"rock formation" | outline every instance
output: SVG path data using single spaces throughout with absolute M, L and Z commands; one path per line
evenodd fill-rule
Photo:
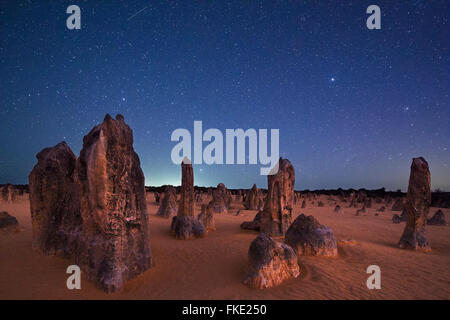
M 185 158 L 181 164 L 182 172 L 181 199 L 180 198 L 177 216 L 172 219 L 171 230 L 177 239 L 186 240 L 195 237 L 201 237 L 205 235 L 206 231 L 203 225 L 194 215 L 194 178 L 192 165 L 189 159 Z
M 407 216 L 406 226 L 399 242 L 399 248 L 409 248 L 419 250 L 430 251 L 431 249 L 428 242 L 425 231 L 429 209 L 431 203 L 430 174 L 428 164 L 424 158 L 421 157 L 417 158 L 413 158 L 406 200 L 404 206 Z
M 433 217 L 427 220 L 427 224 L 429 225 L 440 226 L 446 226 L 447 224 L 447 222 L 444 214 L 442 210 L 439 209 L 433 216 Z
M 337 205 L 334 210 L 335 213 L 342 213 L 343 212 L 342 208 L 338 205 Z
M 18 222 L 16 218 L 8 214 L 8 212 L 0 212 L 0 233 L 5 234 L 14 233 L 19 232 L 19 226 Z
M 210 202 L 209 204 L 214 212 L 215 213 L 227 213 L 231 203 L 232 198 L 228 191 L 223 183 L 219 183 L 216 189 L 212 192 L 212 196 L 213 198 Z
M 115 120 L 110 115 L 106 115 L 102 124 L 96 126 L 83 138 L 83 146 L 77 164 L 77 171 L 81 194 L 81 212 L 83 220 L 83 228 L 80 239 L 80 248 L 76 261 L 88 279 L 107 292 L 113 292 L 121 289 L 126 281 L 137 276 L 152 266 L 148 220 L 145 195 L 144 176 L 140 166 L 140 160 L 133 147 L 133 134 L 131 129 L 124 121 L 124 117 L 118 114 Z
M 333 257 L 337 255 L 337 245 L 335 237 L 331 229 L 324 225 L 322 225 L 312 216 L 307 216 L 303 214 L 300 214 L 288 229 L 285 236 L 285 242 L 295 250 L 299 256 L 304 255 Z
M 176 191 L 174 187 L 169 185 L 170 186 L 166 186 L 164 191 L 164 195 L 162 199 L 161 204 L 157 212 L 157 215 L 163 217 L 167 218 L 171 218 L 177 214 L 177 206 L 178 208 L 177 202 L 177 198 Z
M 215 223 L 214 214 L 210 206 L 206 204 L 203 204 L 201 208 L 201 212 L 198 217 L 198 220 L 202 223 L 206 230 L 207 231 L 214 231 L 216 230 Z
M 279 235 L 284 235 L 292 221 L 292 215 L 295 179 L 295 171 L 289 160 L 280 158 L 278 164 L 278 172 L 272 175 L 268 175 L 268 194 L 266 200 L 266 202 L 261 214 L 261 220 L 260 231 L 272 236 Z
M 307 201 L 303 200 L 301 206 L 301 208 L 306 208 L 306 202 Z
M 76 165 L 76 157 L 65 142 L 62 142 L 53 147 L 44 149 L 36 155 L 38 161 L 29 175 L 30 201 L 30 205 L 32 228 L 32 243 L 33 249 L 47 255 L 57 255 L 65 257 L 69 257 L 74 254 L 78 244 L 78 238 L 81 231 L 82 221 L 80 211 L 80 200 L 79 187 L 75 177 Z
M 259 208 L 260 196 L 260 192 L 255 183 L 252 188 L 248 191 L 247 201 L 245 205 L 245 206 L 247 210 L 258 210 Z
M 15 202 L 17 193 L 13 185 L 9 184 L 6 185 L 0 188 L 0 202 L 10 203 L 8 204 L 10 204 Z
M 401 214 L 402 215 L 394 214 L 393 213 L 392 220 L 394 224 L 398 224 L 407 220 L 407 217 L 406 210 L 403 210 Z
M 244 221 L 240 226 L 241 229 L 252 230 L 260 231 L 261 221 L 262 211 L 258 211 L 253 220 L 251 221 Z
M 297 257 L 293 249 L 286 244 L 274 241 L 271 237 L 263 233 L 261 233 L 251 244 L 248 252 L 249 264 L 249 269 L 243 283 L 252 288 L 263 289 L 277 286 L 290 277 L 296 278 L 301 273 L 297 261 Z

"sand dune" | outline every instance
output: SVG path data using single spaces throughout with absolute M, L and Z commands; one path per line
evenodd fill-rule
M 185 241 L 177 240 L 170 235 L 170 220 L 156 216 L 157 206 L 149 196 L 148 207 L 150 215 L 151 244 L 155 266 L 136 278 L 127 282 L 122 292 L 111 294 L 104 293 L 82 277 L 82 290 L 70 290 L 66 289 L 66 268 L 75 261 L 54 257 L 47 257 L 31 251 L 31 224 L 29 204 L 25 199 L 13 204 L 0 203 L 0 211 L 7 211 L 18 219 L 23 231 L 17 234 L 0 235 L 0 299 L 450 299 L 450 227 L 427 226 L 427 230 L 432 252 L 424 253 L 398 249 L 397 245 L 405 224 L 392 224 L 392 212 L 388 210 L 378 216 L 374 216 L 376 208 L 367 209 L 367 213 L 361 216 L 354 216 L 357 208 L 347 208 L 343 203 L 344 214 L 333 213 L 334 207 L 309 207 L 302 209 L 297 205 L 294 211 L 296 217 L 298 213 L 312 214 L 322 223 L 332 228 L 337 239 L 355 239 L 357 244 L 339 246 L 339 257 L 334 259 L 318 257 L 300 257 L 301 274 L 298 278 L 289 280 L 278 287 L 259 291 L 249 288 L 242 284 L 248 262 L 247 252 L 251 242 L 258 233 L 239 229 L 241 223 L 252 219 L 257 211 L 247 210 L 235 203 L 229 214 L 216 215 L 217 231 L 209 233 L 206 238 Z M 373 263 L 381 267 L 381 290 L 368 290 L 366 286 L 366 268 Z M 239 209 L 243 213 L 239 216 L 232 215 Z M 443 209 L 448 218 L 450 209 Z M 196 205 L 196 212 L 200 212 L 200 206 Z M 431 208 L 430 215 L 437 209 Z

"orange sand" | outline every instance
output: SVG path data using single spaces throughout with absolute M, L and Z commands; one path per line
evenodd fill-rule
M 404 228 L 404 223 L 396 224 L 391 223 L 392 212 L 388 211 L 374 217 L 375 209 L 381 205 L 377 204 L 364 216 L 353 216 L 357 209 L 350 209 L 343 205 L 344 213 L 339 215 L 333 213 L 333 207 L 308 207 L 304 209 L 295 208 L 296 215 L 300 212 L 314 215 L 320 222 L 332 228 L 337 239 L 356 239 L 356 245 L 339 246 L 339 258 L 300 257 L 301 274 L 298 278 L 289 280 L 278 287 L 260 291 L 247 288 L 241 283 L 246 271 L 248 247 L 258 233 L 239 229 L 241 222 L 252 219 L 256 212 L 241 210 L 243 215 L 216 215 L 216 231 L 209 234 L 206 238 L 185 241 L 173 239 L 169 231 L 170 221 L 156 216 L 157 207 L 153 201 L 153 197 L 149 197 L 148 208 L 150 216 L 151 244 L 155 266 L 140 276 L 127 282 L 122 293 L 106 294 L 82 278 L 82 290 L 70 290 L 66 289 L 66 268 L 75 261 L 43 256 L 31 250 L 31 221 L 28 201 L 24 199 L 15 204 L 0 203 L 0 211 L 7 211 L 18 219 L 23 231 L 13 235 L 0 235 L 0 299 L 450 299 L 450 227 L 427 226 L 427 230 L 432 252 L 424 253 L 397 249 L 396 245 Z M 366 268 L 373 263 L 381 267 L 381 290 L 368 290 L 366 286 Z M 242 205 L 236 205 L 230 211 L 234 214 Z M 448 218 L 450 209 L 443 209 Z M 437 209 L 432 208 L 431 215 Z

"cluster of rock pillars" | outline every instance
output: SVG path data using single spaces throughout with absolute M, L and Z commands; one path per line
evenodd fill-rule
M 30 200 L 33 235 L 32 245 L 35 250 L 47 255 L 73 257 L 87 278 L 106 292 L 113 292 L 121 289 L 125 282 L 152 267 L 153 261 L 150 239 L 144 180 L 139 158 L 133 148 L 133 133 L 120 114 L 115 119 L 106 114 L 103 122 L 92 129 L 83 139 L 83 146 L 78 159 L 64 141 L 37 154 L 38 161 L 29 176 Z M 245 201 L 247 209 L 259 210 L 253 220 L 242 223 L 241 228 L 260 231 L 259 235 L 251 243 L 248 254 L 249 266 L 243 282 L 253 288 L 263 289 L 275 286 L 292 277 L 298 277 L 301 272 L 298 262 L 299 257 L 304 255 L 336 257 L 338 253 L 336 240 L 332 230 L 318 222 L 314 217 L 301 214 L 293 221 L 295 171 L 289 160 L 280 158 L 276 174 L 268 175 L 268 192 L 265 199 L 255 185 L 249 190 Z M 195 202 L 193 166 L 186 157 L 181 164 L 182 181 L 179 201 L 174 187 L 166 187 L 157 215 L 172 219 L 170 229 L 177 239 L 187 239 L 205 236 L 216 229 L 213 215 L 227 212 L 232 200 L 231 194 L 222 183 L 213 191 L 211 203 L 201 206 L 201 213 L 196 217 L 194 211 Z M 406 226 L 399 242 L 399 248 L 431 250 L 424 230 L 431 201 L 430 174 L 427 162 L 422 158 L 413 158 L 408 190 L 404 206 Z

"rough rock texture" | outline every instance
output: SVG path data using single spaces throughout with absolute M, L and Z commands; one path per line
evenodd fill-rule
M 326 256 L 329 257 L 337 256 L 337 245 L 335 237 L 331 229 L 324 225 L 322 225 L 312 216 L 307 216 L 303 214 L 300 214 L 288 229 L 285 236 L 285 242 L 289 245 L 296 251 L 298 255 Z
M 249 269 L 243 283 L 252 288 L 261 289 L 277 286 L 290 277 L 296 278 L 301 273 L 297 261 L 297 257 L 293 249 L 286 244 L 274 241 L 271 237 L 262 233 L 251 243 L 248 254 L 249 262 Z
M 404 207 L 403 200 L 399 198 L 400 199 L 396 199 L 391 209 L 393 211 L 402 211 Z
M 429 225 L 440 226 L 445 226 L 448 224 L 446 220 L 445 216 L 442 210 L 439 209 L 433 216 L 433 217 L 427 220 L 427 224 Z
M 320 207 L 324 207 L 324 203 L 322 201 L 318 201 L 318 202 L 317 206 Z
M 232 198 L 231 197 L 228 191 L 223 183 L 219 183 L 216 189 L 212 192 L 212 196 L 213 198 L 210 202 L 209 204 L 214 212 L 215 213 L 227 213 L 231 203 Z
M 196 237 L 203 237 L 206 233 L 205 227 L 194 215 L 194 178 L 192 165 L 189 159 L 185 158 L 181 164 L 182 172 L 182 177 L 181 194 L 177 216 L 172 219 L 171 230 L 177 239 L 181 239 L 184 240 Z
M 164 191 L 164 195 L 162 199 L 161 204 L 157 212 L 157 215 L 163 217 L 170 218 L 176 215 L 178 210 L 176 190 L 173 186 L 166 186 Z
M 385 212 L 386 209 L 385 206 L 381 206 L 378 210 L 377 208 L 377 212 Z
M 56 255 L 67 257 L 74 255 L 78 245 L 78 240 L 81 230 L 82 221 L 80 211 L 80 198 L 79 187 L 76 178 L 76 157 L 65 142 L 62 142 L 51 148 L 46 148 L 37 154 L 38 161 L 29 175 L 30 201 L 30 205 L 32 228 L 32 245 L 33 249 L 47 255 Z
M 335 213 L 343 213 L 343 212 L 342 208 L 338 205 L 337 205 L 334 210 Z
M 0 233 L 5 234 L 14 233 L 19 232 L 19 226 L 18 222 L 16 218 L 8 214 L 8 212 L 0 212 Z
M 241 229 L 251 230 L 255 230 L 259 231 L 260 229 L 261 221 L 262 211 L 258 211 L 253 220 L 251 221 L 245 221 L 240 225 Z
M 292 221 L 292 214 L 294 193 L 295 175 L 294 169 L 289 160 L 280 158 L 278 164 L 278 172 L 273 175 L 268 175 L 268 193 L 265 205 L 261 215 L 261 223 L 260 228 L 261 232 L 274 236 L 275 235 L 284 235 Z
M 307 201 L 303 200 L 301 206 L 301 208 L 306 208 L 306 202 Z
M 201 221 L 207 232 L 208 231 L 214 231 L 216 230 L 215 223 L 214 214 L 210 206 L 206 204 L 203 204 L 201 208 L 201 212 L 198 217 L 198 220 Z M 238 212 L 236 215 L 240 214 Z
M 174 216 L 171 223 L 171 230 L 174 235 L 177 239 L 184 240 L 195 238 L 204 237 L 206 234 L 206 230 L 204 226 L 201 221 L 200 221 L 194 217 L 186 216 Z
M 399 248 L 408 248 L 418 250 L 430 251 L 431 249 L 426 236 L 425 231 L 429 209 L 431 202 L 430 177 L 430 173 L 428 164 L 424 158 L 421 157 L 417 158 L 413 158 L 406 200 L 404 206 L 407 216 L 406 226 L 399 242 Z
M 255 183 L 250 190 L 249 190 L 247 198 L 247 202 L 246 202 L 245 206 L 247 210 L 258 210 L 259 208 L 260 196 L 260 192 Z
M 88 279 L 107 292 L 113 292 L 121 289 L 126 281 L 137 276 L 152 266 L 152 256 L 151 252 L 143 173 L 140 166 L 140 160 L 133 147 L 133 134 L 131 129 L 124 121 L 123 116 L 117 114 L 116 121 L 107 114 L 102 124 L 95 127 L 84 137 L 82 149 L 77 163 L 78 180 L 81 188 L 81 212 L 83 220 L 83 229 L 80 240 L 80 248 L 77 258 L 77 263 Z

